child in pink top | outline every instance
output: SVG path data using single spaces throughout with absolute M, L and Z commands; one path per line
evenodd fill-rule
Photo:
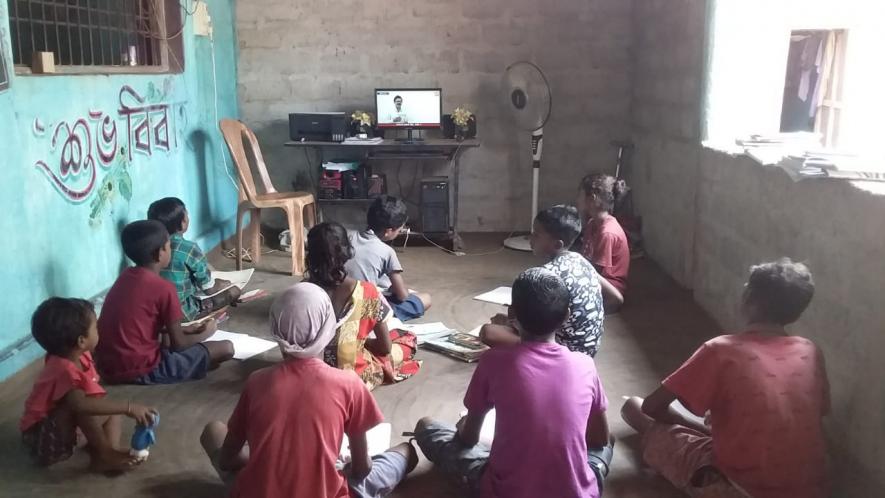
M 718 336 L 702 345 L 689 360 L 663 381 L 662 385 L 646 399 L 630 398 L 621 410 L 624 420 L 642 434 L 642 454 L 648 464 L 690 495 L 766 498 L 825 498 L 827 494 L 826 452 L 821 420 L 829 411 L 829 389 L 822 353 L 809 339 L 787 335 L 784 326 L 797 320 L 812 299 L 814 288 L 811 274 L 805 265 L 785 259 L 753 267 L 743 296 L 742 311 L 749 324 L 741 334 Z M 677 399 L 691 412 L 701 418 L 709 412 L 710 426 L 681 414 L 670 405 Z
M 600 275 L 610 283 L 622 294 L 626 293 L 628 276 L 631 258 L 629 244 L 626 234 L 618 221 L 611 213 L 615 203 L 616 196 L 615 189 L 616 181 L 614 177 L 604 174 L 592 174 L 582 179 L 577 201 L 577 207 L 585 221 L 580 251 L 584 257 L 592 263 Z M 614 311 L 620 306 L 620 302 L 607 303 L 607 309 Z
M 486 498 L 599 498 L 612 453 L 606 413 L 607 399 L 593 361 L 589 355 L 571 351 L 555 342 L 555 332 L 567 317 L 571 298 L 568 288 L 559 276 L 547 269 L 533 268 L 522 273 L 513 284 L 512 305 L 521 339 L 517 345 L 496 347 L 484 353 L 473 375 L 464 399 L 467 415 L 454 427 L 429 418 L 420 419 L 415 430 L 415 438 L 426 457 L 444 472 L 456 476 L 467 485 L 471 494 Z M 494 438 L 491 448 L 478 443 L 481 428 L 487 414 L 493 407 L 496 411 Z

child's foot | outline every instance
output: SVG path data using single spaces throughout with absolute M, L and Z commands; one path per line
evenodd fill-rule
M 118 472 L 123 472 L 131 470 L 140 463 L 137 458 L 133 457 L 127 451 L 111 450 L 102 453 L 93 455 L 90 465 L 90 470 L 97 473 Z

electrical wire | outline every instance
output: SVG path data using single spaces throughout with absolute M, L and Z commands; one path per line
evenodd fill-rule
M 215 116 L 215 123 L 219 123 L 218 88 L 218 83 L 214 39 L 210 37 L 210 47 L 213 75 L 213 100 Z M 236 192 L 239 192 L 240 188 L 238 182 L 234 179 L 227 161 L 227 152 L 223 136 L 219 143 L 220 154 L 222 158 L 224 172 L 231 182 Z
M 172 40 L 181 36 L 186 27 L 188 16 L 193 16 L 196 12 L 198 10 L 199 0 L 194 1 L 193 11 L 189 11 L 186 4 L 189 0 L 185 0 L 185 6 L 178 1 L 180 9 L 184 11 L 184 16 L 182 16 L 182 21 L 181 26 L 174 34 L 163 36 L 158 34 L 156 35 L 150 35 L 151 38 L 166 41 Z M 151 0 L 151 4 L 153 7 L 155 13 L 161 12 L 158 4 L 158 0 Z
M 436 243 L 430 239 L 423 233 L 421 233 L 421 237 L 427 242 L 444 252 L 460 257 L 471 256 L 475 257 L 478 256 L 487 256 L 497 254 L 501 252 L 506 248 L 503 244 L 497 249 L 491 252 L 479 253 L 466 253 L 462 251 L 456 251 L 450 250 Z M 511 237 L 515 232 L 515 230 L 509 233 L 505 238 L 506 239 Z M 407 236 L 406 243 L 408 240 Z

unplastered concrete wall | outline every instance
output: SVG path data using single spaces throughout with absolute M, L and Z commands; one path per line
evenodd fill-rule
M 790 331 L 813 339 L 824 351 L 831 388 L 832 412 L 827 420 L 836 477 L 835 495 L 841 498 L 880 496 L 885 490 L 885 446 L 885 391 L 880 380 L 885 378 L 885 364 L 880 357 L 885 348 L 885 308 L 881 304 L 885 281 L 885 219 L 879 213 L 885 212 L 885 184 L 809 180 L 794 184 L 782 170 L 762 166 L 744 155 L 735 156 L 712 149 L 701 149 L 696 189 L 698 194 L 694 270 L 692 286 L 696 300 L 728 330 L 737 330 L 742 324 L 737 309 L 749 265 L 783 256 L 806 262 L 814 273 L 817 291 L 809 310 Z M 869 485 L 878 491 L 871 494 Z
M 637 208 L 643 217 L 645 242 L 657 261 L 681 284 L 689 286 L 692 273 L 693 238 L 695 215 L 696 173 L 700 139 L 700 120 L 706 5 L 704 0 L 650 0 L 635 2 L 633 11 L 634 50 L 632 114 L 632 138 L 636 146 L 626 176 L 633 189 Z
M 239 97 L 244 121 L 256 131 L 277 189 L 289 189 L 293 181 L 304 186 L 312 180 L 308 170 L 318 168 L 318 156 L 282 147 L 288 138 L 287 113 L 301 111 L 348 111 L 374 108 L 373 91 L 376 87 L 442 87 L 445 113 L 464 103 L 477 113 L 482 148 L 467 152 L 462 160 L 460 225 L 464 231 L 527 229 L 530 218 L 531 158 L 529 132 L 520 132 L 502 110 L 500 85 L 505 68 L 512 62 L 529 59 L 544 68 L 553 91 L 553 112 L 545 132 L 541 203 L 573 202 L 579 178 L 588 171 L 614 167 L 615 151 L 609 142 L 629 134 L 631 14 L 630 0 L 563 0 L 545 3 L 534 0 L 252 0 L 237 2 L 237 29 L 239 41 Z M 407 195 L 417 202 L 419 192 L 411 187 L 417 167 L 405 161 L 398 177 Z M 389 164 L 386 170 L 392 194 L 399 190 L 396 179 L 399 164 Z M 429 165 L 422 174 L 443 173 L 440 168 Z
M 885 187 L 880 184 L 806 180 L 795 184 L 781 170 L 762 166 L 745 156 L 702 146 L 702 93 L 717 82 L 705 79 L 705 21 L 713 7 L 700 0 L 636 2 L 634 11 L 635 53 L 632 127 L 637 148 L 629 173 L 639 211 L 643 215 L 647 250 L 676 280 L 692 290 L 697 301 L 728 330 L 738 330 L 742 324 L 737 308 L 749 265 L 784 256 L 807 262 L 816 276 L 817 292 L 811 307 L 791 331 L 811 338 L 821 347 L 826 358 L 832 395 L 832 412 L 826 423 L 833 456 L 834 497 L 876 497 L 885 493 L 885 446 L 885 393 L 880 380 L 885 377 L 885 362 L 881 362 L 881 351 L 885 350 L 885 310 L 880 304 L 885 285 L 885 210 Z M 732 88 L 752 88 L 754 75 L 732 72 L 728 77 L 748 80 L 745 86 L 734 80 Z M 748 33 L 760 24 L 744 27 Z

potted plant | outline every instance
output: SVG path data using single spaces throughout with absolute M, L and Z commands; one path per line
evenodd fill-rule
M 459 141 L 475 136 L 476 132 L 475 123 L 475 116 L 467 106 L 462 105 L 454 109 L 452 113 L 452 121 L 455 127 L 455 139 Z
M 355 136 L 359 136 L 362 138 L 373 138 L 373 132 L 374 116 L 368 112 L 359 110 L 355 110 L 351 116 L 351 129 Z

